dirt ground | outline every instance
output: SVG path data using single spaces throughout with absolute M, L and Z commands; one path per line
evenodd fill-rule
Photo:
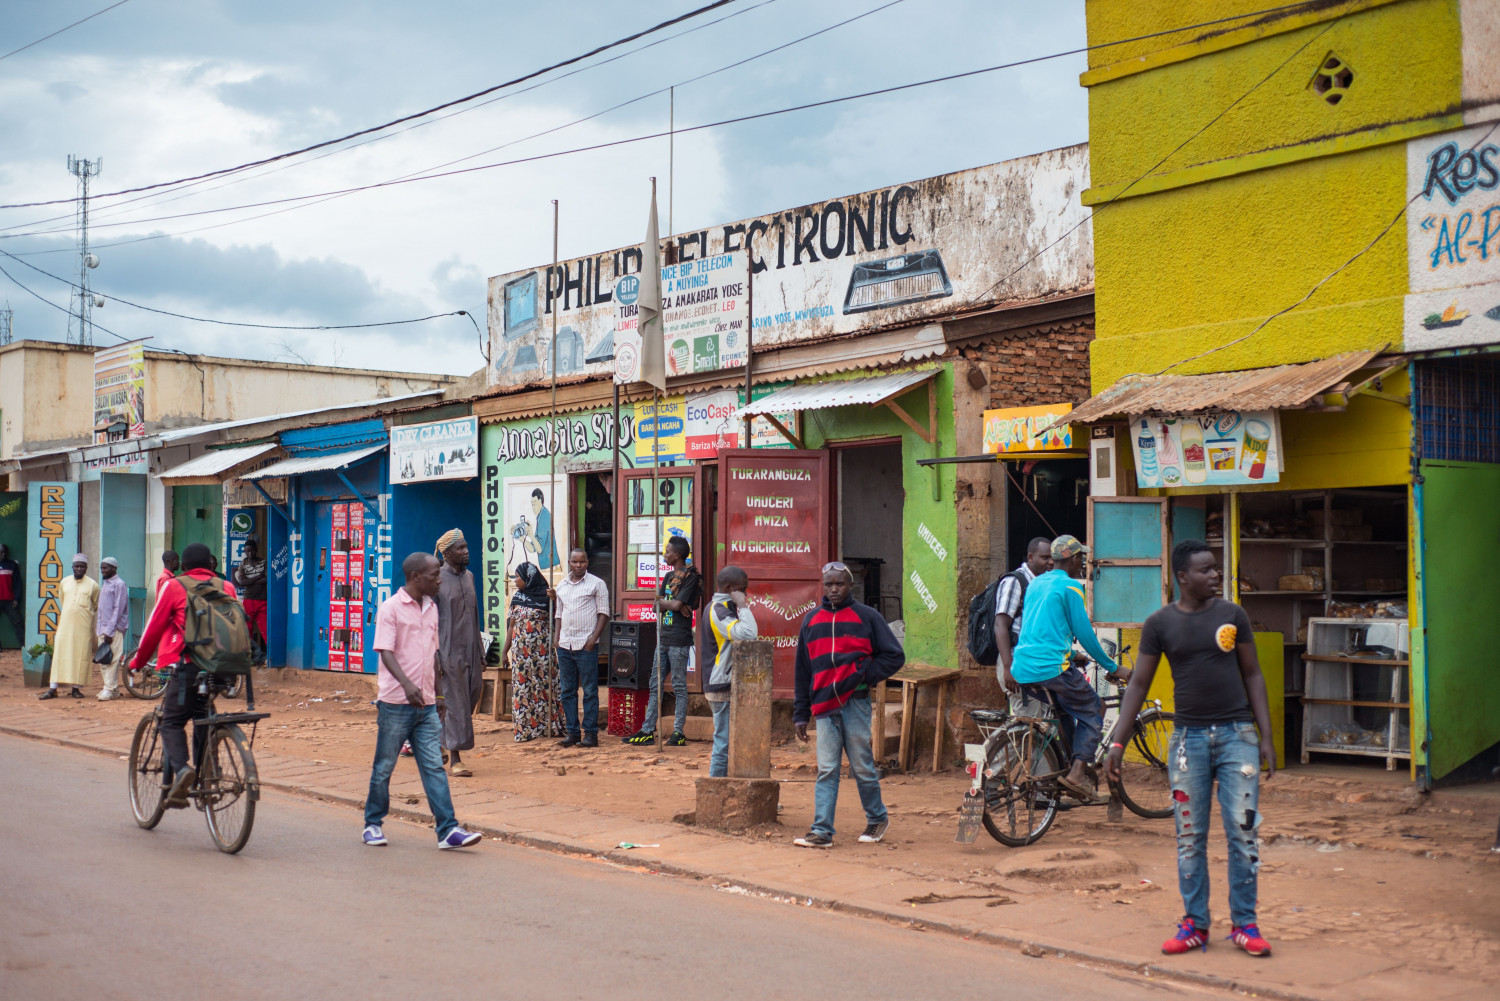
M 1489 851 L 1500 811 L 1500 786 L 1494 783 L 1419 794 L 1403 772 L 1388 773 L 1379 762 L 1289 767 L 1262 788 L 1261 927 L 1274 942 L 1312 939 L 1405 959 L 1412 969 L 1494 968 L 1500 955 L 1500 858 Z M 882 783 L 892 827 L 871 868 L 963 882 L 998 900 L 1068 894 L 1100 922 L 1149 921 L 1162 925 L 1164 938 L 1181 911 L 1175 884 L 1175 845 L 1171 820 L 1146 821 L 1126 812 L 1122 822 L 1108 823 L 1103 807 L 1064 811 L 1041 844 L 1020 851 L 997 844 L 982 833 L 975 846 L 954 845 L 957 809 L 969 780 L 956 769 L 936 774 L 890 775 Z M 695 806 L 694 781 L 708 772 L 709 743 L 696 741 L 683 748 L 637 749 L 602 733 L 599 749 L 560 749 L 549 738 L 517 744 L 510 724 L 476 718 L 477 746 L 462 757 L 475 776 L 453 779 L 454 786 L 491 789 L 648 821 L 684 819 Z M 310 761 L 366 766 L 373 750 L 375 715 L 366 679 L 301 675 L 284 681 L 262 676 L 257 686 L 257 708 L 274 714 L 260 726 L 256 747 Z M 773 776 L 782 782 L 782 824 L 729 837 L 791 840 L 811 820 L 814 747 L 792 741 L 773 748 Z M 129 698 L 99 703 L 94 685 L 83 700 L 63 698 L 45 704 L 58 713 L 133 726 L 148 704 Z M 18 653 L 0 653 L 0 703 L 35 699 L 37 691 L 23 689 Z M 1215 820 L 1209 850 L 1214 864 L 1216 927 L 1223 914 L 1224 837 Z M 938 913 L 947 897 L 912 902 Z M 844 798 L 858 804 L 850 781 Z

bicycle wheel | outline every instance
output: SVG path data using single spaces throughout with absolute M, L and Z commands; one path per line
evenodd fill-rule
M 153 711 L 143 716 L 136 728 L 128 759 L 128 791 L 133 814 L 139 826 L 145 829 L 154 829 L 165 811 L 163 780 L 163 748 L 157 724 L 157 713 Z
M 240 851 L 247 842 L 251 832 L 259 790 L 258 775 L 249 742 L 238 725 L 215 727 L 209 739 L 199 777 L 198 799 L 204 810 L 209 830 L 218 848 L 223 852 L 232 854 Z
M 1139 714 L 1133 735 L 1125 751 L 1120 780 L 1115 787 L 1123 804 L 1135 814 L 1148 819 L 1161 819 L 1173 816 L 1174 806 L 1167 765 L 1169 741 L 1174 729 L 1174 717 L 1169 713 L 1152 710 Z
M 1057 808 L 1056 793 L 1042 792 L 1033 776 L 1059 772 L 1063 769 L 1054 741 L 1029 726 L 1012 727 L 997 744 L 985 771 L 982 792 L 984 799 L 983 825 L 988 832 L 999 843 L 1012 847 L 1021 847 L 1034 843 L 1044 836 L 1056 818 Z
M 160 698 L 166 686 L 167 680 L 156 668 L 156 661 L 154 657 L 148 662 L 145 668 L 137 672 L 131 672 L 126 667 L 135 654 L 132 650 L 124 659 L 121 669 L 123 685 L 132 697 L 144 700 L 154 700 Z

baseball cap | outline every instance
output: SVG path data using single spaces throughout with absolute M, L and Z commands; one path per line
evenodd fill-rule
M 1062 535 L 1052 541 L 1051 548 L 1051 555 L 1054 561 L 1066 559 L 1078 553 L 1090 553 L 1090 548 L 1071 535 Z

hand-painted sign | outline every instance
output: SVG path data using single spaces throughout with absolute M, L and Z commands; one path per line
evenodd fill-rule
M 255 528 L 255 512 L 249 509 L 225 507 L 224 512 L 224 534 L 225 550 L 223 554 L 225 567 L 224 573 L 232 583 L 235 579 L 235 572 L 243 561 L 245 542 L 254 536 Z
M 661 269 L 661 307 L 667 375 L 674 376 L 744 366 L 747 355 L 749 313 L 747 291 L 749 276 L 748 256 L 742 251 L 668 265 Z M 616 282 L 613 342 L 616 355 L 615 381 L 624 384 L 639 381 L 640 339 L 638 332 L 639 280 L 635 275 L 625 275 Z
M 658 404 L 648 399 L 633 404 L 636 439 L 635 452 L 637 464 L 649 466 L 655 461 L 665 462 L 680 461 L 686 457 L 687 403 L 684 397 L 663 397 Z
M 102 443 L 143 437 L 145 432 L 145 374 L 144 339 L 95 350 L 94 357 L 94 442 Z M 118 472 L 146 472 L 146 462 L 142 456 L 129 458 L 93 460 L 86 464 L 85 477 L 91 479 L 96 478 L 99 470 L 108 469 Z
M 392 483 L 405 484 L 431 481 L 476 478 L 479 473 L 478 448 L 478 419 L 473 416 L 450 420 L 412 425 L 395 425 L 390 430 L 390 466 Z
M 1066 450 L 1074 448 L 1072 425 L 1054 423 L 1072 410 L 1072 404 L 1056 404 L 1052 405 L 988 410 L 983 413 L 983 444 L 985 453 L 998 454 Z
M 28 487 L 29 534 L 25 578 L 27 589 L 25 647 L 29 649 L 37 645 L 52 645 L 61 611 L 63 578 L 70 572 L 71 561 L 78 548 L 79 485 L 71 482 L 32 482 Z M 23 668 L 31 683 L 40 684 L 44 668 L 41 659 L 23 654 Z
M 742 331 L 734 325 L 745 297 L 735 287 L 747 271 L 746 294 L 753 282 L 753 337 L 758 348 L 812 341 L 866 330 L 915 324 L 965 308 L 1003 301 L 1040 300 L 1093 288 L 1088 212 L 1075 195 L 1087 185 L 1087 148 L 1080 145 L 988 166 L 834 199 L 674 236 L 678 265 L 671 286 L 663 272 L 668 371 L 699 371 L 743 365 Z M 558 309 L 557 368 L 560 377 L 610 377 L 631 351 L 643 251 L 636 245 L 489 279 L 490 384 L 512 388 L 543 381 L 550 375 L 552 313 Z M 1027 261 L 1049 246 L 1045 267 L 1024 267 Z M 685 326 L 673 335 L 671 312 L 680 309 Z M 744 260 L 738 267 L 702 267 L 727 258 Z M 676 288 L 678 279 L 705 280 L 705 286 Z M 1017 230 L 1017 218 L 1031 221 Z
M 1500 129 L 1489 123 L 1407 142 L 1407 230 L 1409 293 L 1404 306 L 1404 349 L 1427 350 L 1500 341 Z
M 1281 460 L 1278 423 L 1275 411 L 1243 412 L 1231 411 L 1209 416 L 1161 417 L 1132 416 L 1130 430 L 1138 486 L 1144 488 L 1237 485 L 1251 485 L 1279 482 Z

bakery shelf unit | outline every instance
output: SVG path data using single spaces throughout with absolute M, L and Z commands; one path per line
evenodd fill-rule
M 1318 618 L 1310 619 L 1305 664 L 1304 723 L 1301 760 L 1307 764 L 1311 753 L 1384 757 L 1388 771 L 1394 769 L 1398 760 L 1410 760 L 1410 652 L 1407 621 L 1383 618 Z

